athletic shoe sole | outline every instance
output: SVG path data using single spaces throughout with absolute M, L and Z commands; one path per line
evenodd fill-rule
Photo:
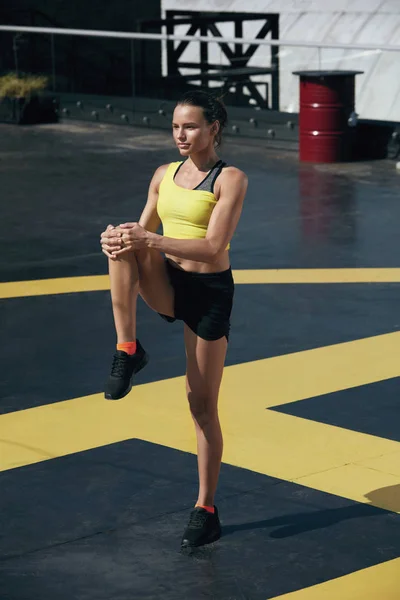
M 221 530 L 217 532 L 209 539 L 205 543 L 201 544 L 192 543 L 186 542 L 181 544 L 181 550 L 183 551 L 201 547 L 211 544 L 215 542 L 221 538 L 222 531 Z
M 132 380 L 134 376 L 146 366 L 149 361 L 149 356 L 146 352 L 142 359 L 137 365 L 132 375 L 129 386 L 124 392 L 123 394 L 116 396 L 111 396 L 111 394 L 105 394 L 105 399 L 110 400 L 117 400 L 121 399 L 127 395 L 131 390 L 133 386 L 133 384 Z

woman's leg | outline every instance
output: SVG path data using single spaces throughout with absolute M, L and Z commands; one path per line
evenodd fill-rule
M 113 314 L 117 336 L 117 344 L 121 344 L 114 355 L 111 371 L 103 392 L 107 400 L 118 400 L 126 396 L 132 388 L 133 376 L 141 370 L 148 362 L 148 355 L 136 337 L 136 313 L 137 297 L 139 293 L 150 307 L 156 311 L 168 316 L 174 317 L 174 291 L 169 280 L 164 260 L 159 252 L 152 250 L 141 250 L 121 255 L 117 261 L 109 259 L 109 268 Z
M 223 447 L 223 439 L 218 414 L 218 397 L 223 371 L 227 348 L 227 341 L 225 337 L 215 341 L 206 341 L 200 338 L 185 325 L 185 342 L 187 361 L 186 385 L 189 404 L 195 427 L 197 439 L 199 484 L 199 493 L 196 505 L 211 507 L 214 505 L 214 500 L 220 469 Z
M 136 340 L 136 314 L 137 298 L 139 291 L 139 278 L 136 257 L 134 256 L 125 255 L 116 261 L 109 259 L 109 270 L 112 307 L 117 338 L 119 344 Z
M 134 341 L 136 337 L 136 313 L 137 297 L 139 293 L 150 307 L 156 311 L 169 316 L 174 316 L 174 293 L 168 277 L 163 257 L 159 252 L 152 250 L 141 250 L 121 255 L 117 261 L 109 259 L 109 269 L 112 305 L 118 343 Z

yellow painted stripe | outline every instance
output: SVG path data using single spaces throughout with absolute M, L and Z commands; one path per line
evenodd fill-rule
M 365 268 L 363 269 L 322 269 L 236 270 L 233 273 L 236 284 L 332 284 L 361 283 L 400 283 L 400 268 Z M 107 274 L 100 276 L 89 276 L 12 282 L 0 283 L 0 299 L 58 294 L 109 290 L 109 279 Z
M 347 575 L 339 578 L 328 581 L 310 588 L 306 588 L 274 598 L 273 600 L 399 600 L 400 596 L 400 557 Z
M 92 276 L 49 279 L 26 281 L 0 283 L 0 299 L 8 298 L 25 297 L 46 295 L 96 291 L 100 291 L 109 289 L 109 278 L 107 274 L 103 276 Z
M 343 343 L 237 365 L 231 370 L 229 392 L 234 398 L 236 389 L 248 388 L 245 398 L 251 398 L 252 406 L 256 403 L 261 407 L 270 407 L 384 380 L 400 376 L 400 331 Z M 247 402 L 242 402 L 243 410 L 247 412 Z
M 234 271 L 234 275 L 236 283 L 247 284 L 332 284 L 337 283 L 341 284 L 348 283 L 396 283 L 400 282 L 400 268 L 351 268 L 349 269 L 289 269 L 267 270 L 246 270 Z
M 233 366 L 226 368 L 221 393 L 220 410 L 225 439 L 224 462 L 355 500 L 400 512 L 400 497 L 383 490 L 400 486 L 400 476 L 393 470 L 390 460 L 376 463 L 372 469 L 366 462 L 400 452 L 400 446 L 398 442 L 323 424 L 265 409 L 272 406 L 399 375 L 399 358 L 400 332 L 300 353 Z M 0 416 L 0 470 L 5 470 L 134 438 L 138 438 L 187 452 L 196 452 L 196 443 L 193 428 L 185 400 L 184 379 L 180 377 L 138 386 L 121 402 L 108 402 L 99 394 L 66 401 Z

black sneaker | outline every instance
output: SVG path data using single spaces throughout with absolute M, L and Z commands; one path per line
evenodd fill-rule
M 129 393 L 132 387 L 132 381 L 133 375 L 139 372 L 149 362 L 149 357 L 137 339 L 137 346 L 135 354 L 130 355 L 122 351 L 117 350 L 114 355 L 111 372 L 110 376 L 105 386 L 104 394 L 106 399 L 113 400 L 121 399 Z
M 214 514 L 200 507 L 196 507 L 191 511 L 189 522 L 183 536 L 181 545 L 182 549 L 201 546 L 217 541 L 221 536 L 221 527 L 216 506 Z

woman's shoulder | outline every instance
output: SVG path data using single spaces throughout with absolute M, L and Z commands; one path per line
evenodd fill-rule
M 227 183 L 231 184 L 232 182 L 237 183 L 247 183 L 248 178 L 244 171 L 243 171 L 238 168 L 231 165 L 225 165 L 222 170 L 219 179 L 221 184 Z
M 221 195 L 233 190 L 239 191 L 244 194 L 246 193 L 248 181 L 247 175 L 243 171 L 236 167 L 229 165 L 225 165 L 215 183 L 214 194 L 218 200 L 221 196 Z
M 168 171 L 169 169 L 173 169 L 178 167 L 181 161 L 177 161 L 177 162 L 168 163 L 161 165 L 155 170 L 152 181 L 157 184 L 161 183 L 162 180 Z
M 176 167 L 182 162 L 180 161 L 174 161 L 176 162 L 166 163 L 162 165 L 161 165 L 156 169 L 155 174 L 165 174 L 169 168 L 173 168 L 175 165 Z

